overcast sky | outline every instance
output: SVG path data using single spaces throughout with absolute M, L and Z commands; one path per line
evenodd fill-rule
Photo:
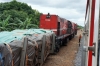
M 18 1 L 26 3 L 32 7 L 34 9 L 38 10 L 40 12 L 45 13 L 45 14 L 49 12 L 49 13 L 59 15 L 59 16 L 74 22 L 82 26 L 84 26 L 84 22 L 85 12 L 86 4 L 86 0 L 16 0 Z M 8 2 L 13 0 L 0 0 L 0 2 Z

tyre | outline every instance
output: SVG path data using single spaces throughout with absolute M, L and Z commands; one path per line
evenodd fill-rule
M 60 48 L 60 43 L 59 45 L 57 41 L 56 43 L 54 51 L 54 54 L 57 54 L 58 53 Z
M 67 38 L 65 38 L 64 41 L 63 46 L 67 46 L 67 42 L 70 40 Z

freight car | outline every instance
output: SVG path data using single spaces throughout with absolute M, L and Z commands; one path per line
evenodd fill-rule
M 42 66 L 43 63 L 49 54 L 52 53 L 53 49 L 52 46 L 52 44 L 53 46 L 55 41 L 52 41 L 56 39 L 53 36 L 54 33 L 51 31 L 40 29 L 28 29 L 26 30 L 14 30 L 10 32 L 6 31 L 0 33 L 0 66 Z
M 53 31 L 54 32 L 55 32 L 56 41 L 55 52 L 58 52 L 60 48 L 62 45 L 66 45 L 68 41 L 74 37 L 77 33 L 77 24 L 74 23 L 70 21 L 60 17 L 57 15 L 52 15 L 49 13 L 47 14 L 41 14 L 40 19 L 40 23 L 39 27 L 44 29 L 48 29 Z

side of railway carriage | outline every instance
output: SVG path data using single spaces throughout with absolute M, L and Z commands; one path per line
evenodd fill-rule
M 83 36 L 84 41 L 83 45 L 82 58 L 82 62 L 81 66 L 100 66 L 100 0 L 87 0 L 86 12 L 85 17 L 85 26 Z

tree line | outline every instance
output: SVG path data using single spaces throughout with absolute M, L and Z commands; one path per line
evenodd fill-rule
M 34 10 L 30 7 L 32 6 L 28 6 L 26 3 L 22 3 L 15 0 L 14 0 L 10 2 L 0 3 L 0 31 L 4 31 L 5 30 L 10 31 L 16 29 L 23 29 L 34 28 L 38 28 L 39 22 L 39 18 L 41 13 L 38 11 L 34 9 Z

